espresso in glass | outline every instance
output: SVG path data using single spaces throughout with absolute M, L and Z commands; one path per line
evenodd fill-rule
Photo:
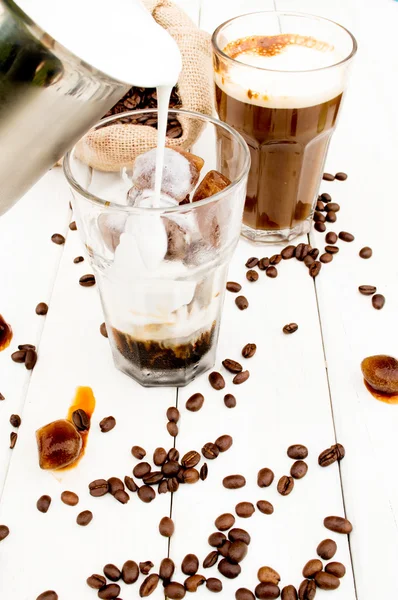
M 251 163 L 243 221 L 243 235 L 254 241 L 267 242 L 286 241 L 309 231 L 331 136 L 335 128 L 346 86 L 349 65 L 356 49 L 355 40 L 349 32 L 340 26 L 327 20 L 307 15 L 265 12 L 240 16 L 219 27 L 213 35 L 216 105 L 220 119 L 232 126 L 242 134 L 250 149 Z M 223 171 L 227 173 L 230 151 L 222 141 L 224 158 Z

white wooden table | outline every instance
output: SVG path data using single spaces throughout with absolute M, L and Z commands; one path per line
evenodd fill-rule
M 194 552 L 202 560 L 209 551 L 207 536 L 214 531 L 214 520 L 221 512 L 232 512 L 237 501 L 267 499 L 276 506 L 273 516 L 256 513 L 250 520 L 236 522 L 251 533 L 252 541 L 238 581 L 225 581 L 220 598 L 231 599 L 239 586 L 255 587 L 257 568 L 272 565 L 282 576 L 281 585 L 300 585 L 303 564 L 316 556 L 317 543 L 330 536 L 339 544 L 335 559 L 346 564 L 347 574 L 332 597 L 336 600 L 398 598 L 398 529 L 398 479 L 396 475 L 398 407 L 378 402 L 365 390 L 359 366 L 363 356 L 380 353 L 397 355 L 398 271 L 396 257 L 397 202 L 396 191 L 398 121 L 395 90 L 398 67 L 398 5 L 392 0 L 181 0 L 181 4 L 206 31 L 237 13 L 278 8 L 321 14 L 348 26 L 358 38 L 359 51 L 340 123 L 326 163 L 329 172 L 347 171 L 349 180 L 321 185 L 342 206 L 334 231 L 352 231 L 357 239 L 351 244 L 340 243 L 341 251 L 314 282 L 295 261 L 282 262 L 277 280 L 261 276 L 257 284 L 246 283 L 244 262 L 251 255 L 272 255 L 278 248 L 256 248 L 241 240 L 230 269 L 230 279 L 241 282 L 252 307 L 244 313 L 237 312 L 232 294 L 227 294 L 216 368 L 226 356 L 238 359 L 244 343 L 257 342 L 258 352 L 250 361 L 251 379 L 239 388 L 224 390 L 237 395 L 237 408 L 229 410 L 223 405 L 223 393 L 212 390 L 205 375 L 184 389 L 145 389 L 114 369 L 107 341 L 98 333 L 102 318 L 97 289 L 78 286 L 78 277 L 90 271 L 87 261 L 75 266 L 72 258 L 84 252 L 77 232 L 70 231 L 69 191 L 60 169 L 51 170 L 12 211 L 0 219 L 0 311 L 15 329 L 12 346 L 0 354 L 0 391 L 6 398 L 0 405 L 0 519 L 12 532 L 0 545 L 0 599 L 33 600 L 45 589 L 56 589 L 61 600 L 84 600 L 97 596 L 85 583 L 86 577 L 110 562 L 120 565 L 127 559 L 154 561 L 156 571 L 162 558 L 168 555 L 177 563 L 176 580 L 184 580 L 179 567 L 184 554 Z M 97 478 L 128 475 L 137 461 L 129 454 L 132 444 L 144 446 L 150 458 L 157 445 L 168 449 L 174 444 L 166 429 L 166 408 L 177 404 L 181 412 L 180 432 L 176 444 L 182 454 L 226 433 L 233 435 L 233 448 L 210 464 L 207 482 L 181 487 L 177 495 L 163 494 L 147 506 L 134 495 L 126 506 L 109 496 L 98 499 L 88 495 L 87 483 Z M 38 467 L 34 432 L 39 426 L 65 415 L 78 385 L 92 386 L 97 402 L 87 453 L 78 468 L 58 479 Z M 281 497 L 274 486 L 261 491 L 256 484 L 256 472 L 269 465 L 278 477 L 288 473 L 292 461 L 285 456 L 288 445 L 301 442 L 309 447 L 309 472 L 288 497 Z M 39 359 L 33 373 L 10 361 L 17 344 L 28 342 L 38 346 Z M 337 440 L 346 446 L 346 458 L 324 470 L 316 464 L 319 452 Z M 355 526 L 348 538 L 328 531 L 323 526 L 324 516 L 346 514 Z M 376 311 L 357 290 L 359 284 L 375 284 L 387 300 L 383 311 Z M 221 478 L 230 473 L 244 473 L 248 483 L 241 491 L 224 490 Z M 158 534 L 159 519 L 171 513 L 177 528 L 170 544 Z M 9 451 L 10 413 L 23 416 L 17 446 Z M 188 413 L 184 401 L 197 390 L 205 395 L 205 405 L 199 413 Z M 74 523 L 78 511 L 92 509 L 95 520 L 85 530 Z M 60 503 L 62 490 L 74 490 L 81 499 L 75 509 Z M 118 424 L 109 434 L 100 433 L 97 422 L 112 413 Z M 35 502 L 44 493 L 54 498 L 48 514 L 38 513 Z M 296 335 L 284 336 L 281 327 L 293 320 L 300 325 Z M 51 306 L 47 317 L 35 316 L 34 308 L 42 300 Z M 359 259 L 358 250 L 368 244 L 375 250 L 370 261 Z M 121 598 L 139 598 L 137 585 L 122 588 Z M 50 238 L 55 231 L 67 236 L 65 247 L 53 245 Z M 314 232 L 309 236 L 313 246 L 324 246 L 324 235 Z M 328 592 L 317 591 L 317 598 L 327 598 Z M 210 592 L 201 587 L 199 595 L 209 597 Z M 219 576 L 215 567 L 204 575 Z M 162 598 L 161 586 L 151 597 Z

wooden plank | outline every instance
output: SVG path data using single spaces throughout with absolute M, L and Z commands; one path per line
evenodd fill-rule
M 49 304 L 51 309 L 51 296 L 55 277 L 64 246 L 57 246 L 51 240 L 52 234 L 56 232 L 67 235 L 70 216 L 69 201 L 69 193 L 65 186 L 60 169 L 55 168 L 43 178 L 7 213 L 0 218 L 0 253 L 1 259 L 0 312 L 13 328 L 14 335 L 11 345 L 0 354 L 0 391 L 7 400 L 0 403 L 0 492 L 2 489 L 11 454 L 8 448 L 11 429 L 8 417 L 13 413 L 22 414 L 25 398 L 31 375 L 22 365 L 12 362 L 11 355 L 17 348 L 18 344 L 29 343 L 39 346 L 41 334 L 46 317 L 35 315 L 35 306 L 42 301 Z
M 103 319 L 96 287 L 84 288 L 78 285 L 79 276 L 92 270 L 86 261 L 75 266 L 72 258 L 84 252 L 77 232 L 71 232 L 68 236 L 40 346 L 39 359 L 33 374 L 17 446 L 13 452 L 0 513 L 0 523 L 6 523 L 12 532 L 0 547 L 0 562 L 7 577 L 0 577 L 0 598 L 16 597 L 20 600 L 30 600 L 46 589 L 56 589 L 61 598 L 92 598 L 93 592 L 85 583 L 87 576 L 111 562 L 121 566 L 127 558 L 139 561 L 152 560 L 158 569 L 160 560 L 167 555 L 167 541 L 158 534 L 159 519 L 169 514 L 171 495 L 160 496 L 150 505 L 143 504 L 135 494 L 127 505 L 118 504 L 112 497 L 92 498 L 88 492 L 88 483 L 97 478 L 129 475 L 136 462 L 129 451 L 135 443 L 147 449 L 149 458 L 156 446 L 173 447 L 172 439 L 167 432 L 165 412 L 168 406 L 175 403 L 175 389 L 144 389 L 114 368 L 107 340 L 100 335 L 99 326 Z M 61 481 L 39 468 L 34 433 L 37 428 L 55 419 L 65 417 L 76 387 L 80 385 L 92 386 L 97 402 L 86 454 L 77 469 L 65 473 Z M 68 488 L 80 496 L 80 504 L 73 508 L 63 505 L 60 500 L 60 493 Z M 85 509 L 93 510 L 94 520 L 85 530 L 75 524 L 76 514 Z M 100 433 L 98 421 L 111 414 L 116 418 L 117 428 L 106 434 Z M 47 515 L 37 512 L 36 501 L 43 494 L 49 494 L 54 500 Z M 129 593 L 138 598 L 138 585 Z M 160 588 L 152 597 L 163 597 Z M 20 577 L 21 564 L 24 568 L 24 578 Z

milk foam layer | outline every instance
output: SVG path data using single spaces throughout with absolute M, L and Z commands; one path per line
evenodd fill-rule
M 337 49 L 330 45 L 311 38 L 289 34 L 262 38 L 257 36 L 230 44 L 223 51 L 239 62 L 222 67 L 215 75 L 217 85 L 227 94 L 242 102 L 272 108 L 300 108 L 313 106 L 335 98 L 344 91 L 345 77 L 345 69 L 344 65 L 326 69 L 342 61 L 344 57 Z M 275 44 L 266 44 L 266 49 L 258 49 L 258 40 L 275 40 Z M 252 49 L 248 41 L 252 41 Z
M 95 0 L 69 0 L 62 2 L 51 0 L 18 0 L 18 5 L 40 27 L 56 40 L 82 59 L 115 79 L 141 87 L 152 87 L 175 84 L 181 70 L 181 57 L 177 44 L 167 31 L 157 24 L 140 0 L 113 0 L 109 4 Z

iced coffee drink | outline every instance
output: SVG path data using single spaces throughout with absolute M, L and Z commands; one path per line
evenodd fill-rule
M 197 143 L 201 150 L 196 153 L 194 144 L 188 149 L 165 147 L 161 196 L 154 200 L 156 171 L 156 148 L 140 154 L 131 165 L 126 165 L 117 176 L 103 173 L 98 180 L 103 200 L 96 213 L 79 211 L 85 222 L 79 229 L 86 233 L 85 243 L 90 246 L 115 364 L 118 368 L 144 385 L 183 385 L 214 365 L 229 260 L 239 237 L 249 162 L 248 150 L 240 136 L 214 119 L 194 116 L 201 122 L 201 133 Z M 234 158 L 228 165 L 229 178 L 224 173 L 217 141 L 220 134 L 234 146 Z M 106 201 L 107 195 L 114 198 L 115 190 L 120 198 L 120 207 Z M 98 193 L 94 176 L 91 180 L 91 190 Z M 88 201 L 75 195 L 79 205 Z M 73 155 L 69 159 L 72 173 Z
M 219 117 L 241 133 L 249 146 L 251 154 L 251 164 L 243 222 L 243 234 L 254 241 L 282 241 L 290 239 L 309 230 L 330 139 L 335 128 L 345 90 L 349 63 L 355 52 L 356 42 L 345 29 L 330 21 L 305 15 L 265 12 L 237 17 L 218 28 L 213 37 L 215 74 L 216 103 Z

